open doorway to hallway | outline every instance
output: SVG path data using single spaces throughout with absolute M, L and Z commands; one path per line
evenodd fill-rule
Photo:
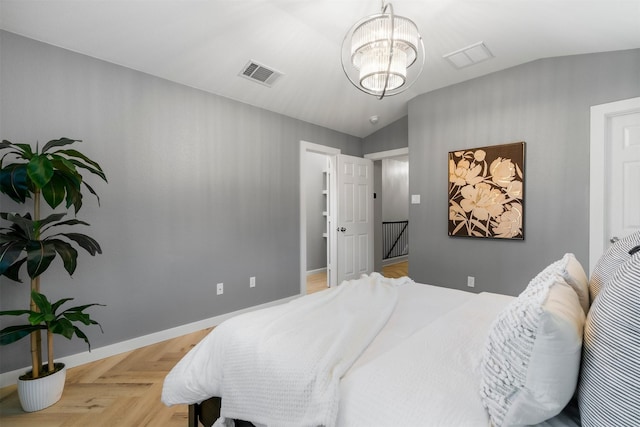
M 375 270 L 388 272 L 400 268 L 399 274 L 408 276 L 409 228 L 408 218 L 410 201 L 409 188 L 409 177 L 408 148 L 400 148 L 391 150 L 366 154 L 365 157 L 374 161 L 374 189 L 376 196 L 374 203 L 374 221 L 376 229 L 374 246 L 376 255 L 375 262 Z M 398 277 L 393 274 L 386 277 Z
M 381 256 L 381 266 L 396 264 L 400 262 L 408 262 L 409 244 L 409 173 L 408 155 L 378 160 L 373 165 L 380 164 L 379 172 L 381 176 L 380 182 L 375 191 L 380 191 L 379 206 L 376 211 L 375 218 L 380 233 L 378 250 Z
M 374 191 L 376 195 L 374 202 L 375 241 L 374 246 L 375 254 L 375 271 L 379 271 L 383 276 L 393 278 L 408 276 L 408 212 L 409 208 L 408 157 L 408 150 L 395 150 L 388 152 L 374 154 Z M 326 272 L 320 270 L 315 272 L 309 272 L 307 279 L 307 294 L 327 289 L 327 283 Z
M 377 153 L 366 154 L 364 157 L 373 161 L 374 189 L 375 194 L 373 219 L 374 224 L 374 260 L 373 271 L 377 271 L 388 277 L 399 277 L 408 275 L 408 214 L 409 206 L 408 173 L 408 147 Z M 321 171 L 329 155 L 336 156 L 340 152 L 328 152 L 329 148 L 305 142 L 302 147 L 301 164 L 301 178 L 303 182 L 301 200 L 301 221 L 304 225 L 301 232 L 303 254 L 301 259 L 302 267 L 301 293 L 308 293 L 326 288 L 328 263 L 327 236 L 322 231 L 328 231 L 325 213 L 327 198 L 323 191 L 327 187 Z M 403 222 L 397 231 L 394 224 L 392 232 L 401 231 L 396 235 L 383 237 L 384 221 L 389 222 Z M 391 206 L 383 210 L 383 203 Z M 387 241 L 385 247 L 383 240 Z
M 307 293 L 309 293 L 309 281 L 313 282 L 315 288 L 328 286 L 327 273 L 329 266 L 329 253 L 328 248 L 330 236 L 328 226 L 328 191 L 326 174 L 329 158 L 326 154 L 314 152 L 306 152 L 304 172 L 305 176 L 304 182 L 306 186 L 306 256 L 307 278 Z

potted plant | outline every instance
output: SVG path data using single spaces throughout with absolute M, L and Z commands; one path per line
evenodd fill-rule
M 19 378 L 18 387 L 23 409 L 30 411 L 42 409 L 54 403 L 60 398 L 62 388 L 40 402 L 25 402 L 27 391 L 43 382 L 49 383 L 53 376 L 62 377 L 60 388 L 64 386 L 64 365 L 54 363 L 53 344 L 53 334 L 59 334 L 71 339 L 74 335 L 84 340 L 89 345 L 88 337 L 74 324 L 99 325 L 84 310 L 100 304 L 90 304 L 69 308 L 61 312 L 61 306 L 74 298 L 67 298 L 51 303 L 40 290 L 40 277 L 49 267 L 56 256 L 60 256 L 66 271 L 72 275 L 76 268 L 78 253 L 74 245 L 79 246 L 93 256 L 101 251 L 99 244 L 89 236 L 74 232 L 61 232 L 80 225 L 89 226 L 86 222 L 75 219 L 62 220 L 72 206 L 76 215 L 82 206 L 82 186 L 88 189 L 99 201 L 99 197 L 92 187 L 83 180 L 80 170 L 96 175 L 106 182 L 106 177 L 99 164 L 76 150 L 65 147 L 80 141 L 67 138 L 48 141 L 40 151 L 36 144 L 35 152 L 30 145 L 13 143 L 4 139 L 0 144 L 0 191 L 19 203 L 25 204 L 29 198 L 33 200 L 33 210 L 23 215 L 0 211 L 0 219 L 4 221 L 0 229 L 0 274 L 14 281 L 20 282 L 20 269 L 25 263 L 31 286 L 30 309 L 5 310 L 0 315 L 17 316 L 28 315 L 28 323 L 23 325 L 13 325 L 0 330 L 0 345 L 9 344 L 27 336 L 31 336 L 31 371 Z M 53 210 L 65 202 L 67 212 L 50 214 L 41 220 L 41 197 Z M 42 365 L 41 330 L 47 330 L 48 364 Z M 44 395 L 44 391 L 37 391 L 36 396 Z

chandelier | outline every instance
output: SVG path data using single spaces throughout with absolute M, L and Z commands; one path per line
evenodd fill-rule
M 342 46 L 342 68 L 352 84 L 365 93 L 376 96 L 380 99 L 403 92 L 412 85 L 420 74 L 424 64 L 424 48 L 422 39 L 414 22 L 407 18 L 394 15 L 392 4 L 382 2 L 381 13 L 363 18 L 354 25 L 345 36 Z

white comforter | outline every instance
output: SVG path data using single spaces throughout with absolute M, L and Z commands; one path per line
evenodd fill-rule
M 213 396 L 223 396 L 221 413 L 223 417 L 244 419 L 267 425 L 290 426 L 335 426 L 339 402 L 339 383 L 343 375 L 369 345 L 389 319 L 397 301 L 397 286 L 409 280 L 386 279 L 375 273 L 327 291 L 307 296 L 283 305 L 253 312 L 228 320 L 215 329 L 177 364 L 165 379 L 162 400 L 167 405 L 199 402 Z
M 305 300 L 318 304 L 338 289 L 311 295 L 289 304 L 237 317 L 233 323 L 251 328 L 252 323 L 262 321 L 270 313 L 281 313 L 283 321 L 271 330 L 265 328 L 267 340 L 275 331 L 292 330 L 303 339 L 305 344 L 295 345 L 295 352 L 307 353 L 306 346 L 329 352 L 336 368 L 323 384 L 332 389 L 328 414 L 334 418 L 334 406 L 339 398 L 335 423 L 306 419 L 295 405 L 279 401 L 281 405 L 255 407 L 254 396 L 245 400 L 237 395 L 251 416 L 237 415 L 237 419 L 264 420 L 262 415 L 276 413 L 284 422 L 265 422 L 269 425 L 334 425 L 338 427 L 453 426 L 489 426 L 489 420 L 482 405 L 478 388 L 479 365 L 483 346 L 490 325 L 497 314 L 511 301 L 512 297 L 486 293 L 477 294 L 434 286 L 411 283 L 406 284 L 398 287 L 382 286 L 378 295 L 393 299 L 397 289 L 398 298 L 393 314 L 386 320 L 388 306 L 381 312 L 360 300 L 341 304 L 337 316 L 300 311 L 309 322 L 298 330 L 285 313 Z M 222 368 L 226 356 L 223 343 L 229 336 L 219 337 L 212 333 L 190 352 L 171 372 L 165 381 L 162 400 L 168 404 L 196 403 L 213 396 L 223 396 L 223 406 L 227 402 L 226 387 L 222 385 L 227 374 Z M 346 334 L 316 336 L 314 332 L 302 332 L 316 321 L 346 327 L 351 309 L 356 316 L 364 315 L 376 324 L 374 328 L 365 332 L 355 344 Z M 273 375 L 270 379 L 260 378 L 260 388 L 277 400 L 284 395 L 295 400 L 299 397 L 289 395 L 275 369 L 281 367 L 289 369 L 298 362 L 298 356 L 286 351 L 286 346 L 273 345 L 278 360 L 270 360 L 267 368 Z M 252 358 L 253 351 L 241 349 L 235 368 L 239 377 L 250 383 L 263 374 L 253 366 L 250 374 L 243 375 L 241 364 Z M 539 427 L 578 427 L 566 413 L 542 423 Z M 372 334 L 386 321 L 386 325 L 372 341 Z M 361 346 L 371 341 L 360 356 Z M 224 330 L 226 322 L 213 331 Z M 234 425 L 220 422 L 215 425 Z M 393 281 L 397 285 L 403 281 Z
M 489 420 L 481 401 L 478 389 L 479 379 L 479 365 L 487 331 L 494 318 L 513 297 L 482 293 L 472 297 L 446 313 L 438 317 L 408 338 L 363 366 L 353 370 L 342 381 L 338 425 L 346 427 L 395 426 L 489 426 Z

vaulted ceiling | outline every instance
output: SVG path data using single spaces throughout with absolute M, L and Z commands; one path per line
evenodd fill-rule
M 163 1 L 141 0 L 0 0 L 0 28 L 51 44 L 302 120 L 360 137 L 366 136 L 406 114 L 408 101 L 416 95 L 540 58 L 636 48 L 640 48 L 640 0 L 397 0 L 393 2 L 394 12 L 415 21 L 423 37 L 426 55 L 425 68 L 420 78 L 407 92 L 380 100 L 357 90 L 347 79 L 341 67 L 341 44 L 346 33 L 353 24 L 365 16 L 380 13 L 381 1 L 371 0 L 184 0 Z M 460 69 L 454 68 L 442 55 L 482 41 L 495 57 L 478 64 Z M 271 88 L 237 76 L 250 59 L 284 74 Z M 368 121 L 372 115 L 380 116 L 376 125 Z

